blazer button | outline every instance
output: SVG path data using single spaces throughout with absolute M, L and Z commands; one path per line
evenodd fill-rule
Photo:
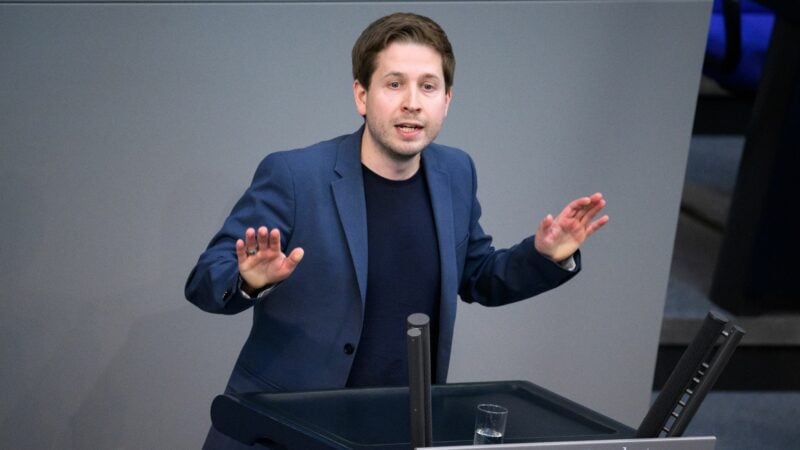
M 344 346 L 344 353 L 348 355 L 349 355 L 353 354 L 355 349 L 353 345 L 350 343 L 346 343 Z

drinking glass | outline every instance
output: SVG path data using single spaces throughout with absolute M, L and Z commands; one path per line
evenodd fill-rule
M 479 404 L 477 408 L 475 426 L 475 431 L 473 445 L 498 444 L 503 443 L 503 437 L 505 432 L 508 410 L 502 406 L 494 404 Z

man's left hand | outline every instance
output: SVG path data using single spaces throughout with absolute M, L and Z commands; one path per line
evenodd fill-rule
M 556 218 L 549 214 L 539 224 L 535 237 L 535 247 L 537 251 L 546 257 L 559 263 L 570 257 L 589 236 L 606 224 L 610 220 L 607 214 L 596 220 L 592 220 L 604 207 L 606 203 L 601 193 L 596 193 L 590 196 L 578 198 L 567 205 Z

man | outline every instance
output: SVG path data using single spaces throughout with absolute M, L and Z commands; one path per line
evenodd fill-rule
M 600 193 L 574 200 L 557 216 L 546 215 L 533 235 L 510 249 L 495 250 L 481 227 L 475 170 L 470 157 L 460 150 L 432 143 L 444 123 L 451 97 L 455 59 L 445 32 L 432 19 L 412 14 L 392 14 L 369 25 L 353 47 L 354 96 L 357 112 L 365 118 L 364 126 L 356 132 L 302 149 L 270 154 L 260 163 L 252 182 L 198 262 L 186 284 L 186 297 L 202 309 L 230 315 L 254 306 L 254 324 L 229 381 L 226 392 L 300 390 L 406 384 L 405 319 L 409 313 L 423 312 L 431 316 L 434 382 L 446 382 L 458 298 L 494 307 L 527 298 L 566 282 L 580 270 L 579 245 L 608 221 L 608 216 L 594 219 L 606 204 Z M 207 446 L 220 445 L 223 438 L 212 429 Z

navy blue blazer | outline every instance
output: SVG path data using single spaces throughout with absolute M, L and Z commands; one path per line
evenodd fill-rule
M 268 154 L 258 167 L 251 184 L 202 255 L 186 282 L 185 296 L 202 310 L 230 315 L 254 306 L 252 330 L 241 352 L 228 385 L 228 391 L 294 391 L 345 387 L 362 330 L 368 266 L 366 207 L 360 156 L 361 129 L 353 134 L 343 136 L 302 149 Z M 465 301 L 497 306 L 521 300 L 562 284 L 580 270 L 580 255 L 574 255 L 579 269 L 568 271 L 537 253 L 531 236 L 509 249 L 495 250 L 478 222 L 482 211 L 476 196 L 476 172 L 471 158 L 464 151 L 432 143 L 421 154 L 430 193 L 440 252 L 441 272 L 440 323 L 435 382 L 444 383 L 447 378 L 458 295 Z M 306 255 L 293 274 L 260 299 L 245 299 L 238 288 L 238 273 L 235 244 L 248 227 L 280 228 L 284 251 L 301 246 Z

